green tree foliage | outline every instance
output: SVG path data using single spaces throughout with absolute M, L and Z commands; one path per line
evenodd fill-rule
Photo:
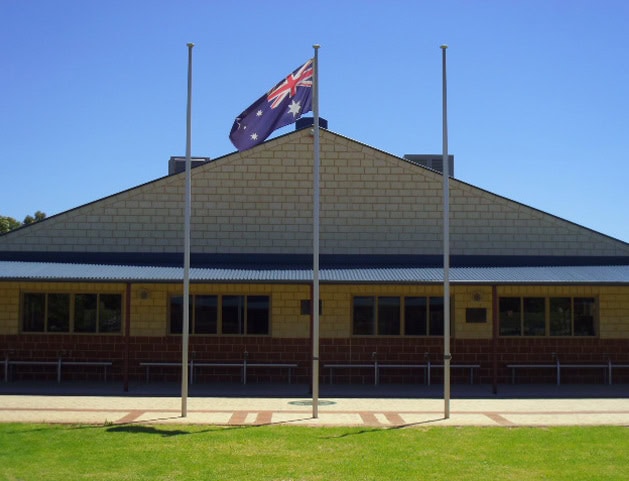
M 27 225 L 42 220 L 46 218 L 46 214 L 38 210 L 33 216 L 27 215 L 22 223 L 13 218 L 8 216 L 4 216 L 0 215 L 0 234 L 3 234 L 19 227 L 23 225 Z
M 42 220 L 46 217 L 46 214 L 40 211 L 38 211 L 32 216 L 28 215 L 24 218 L 23 225 L 27 225 Z

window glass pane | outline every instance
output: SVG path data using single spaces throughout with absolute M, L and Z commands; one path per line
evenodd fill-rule
M 269 334 L 269 296 L 247 296 L 247 334 Z
M 96 332 L 97 312 L 97 294 L 76 294 L 74 300 L 75 300 L 74 305 L 75 312 L 74 317 L 74 332 Z
M 371 335 L 375 334 L 375 297 L 356 296 L 353 301 L 353 335 Z
M 199 295 L 194 297 L 194 332 L 198 334 L 217 334 L 217 304 L 218 306 L 217 296 L 207 296 Z
M 24 294 L 23 301 L 22 324 L 22 328 L 24 332 L 43 332 L 45 324 L 45 294 Z
M 170 300 L 170 334 L 182 334 L 183 320 L 183 296 L 172 296 Z
M 378 297 L 378 334 L 383 335 L 400 335 L 400 316 L 401 310 L 399 297 Z
M 429 331 L 429 335 L 434 336 L 444 336 L 444 306 L 443 297 L 429 297 L 429 316 L 430 322 Z
M 501 297 L 499 300 L 499 304 L 500 336 L 517 336 L 521 335 L 521 300 L 517 297 Z
M 523 319 L 524 335 L 529 336 L 543 336 L 546 334 L 545 329 L 545 298 L 523 298 Z
M 595 318 L 596 306 L 594 298 L 574 298 L 574 336 L 595 336 Z
M 48 294 L 47 319 L 48 332 L 69 332 L 69 304 L 70 298 L 69 294 Z
M 244 334 L 244 296 L 222 296 L 222 332 L 225 334 Z
M 102 294 L 98 297 L 100 298 L 99 309 L 99 332 L 103 333 L 112 332 L 121 332 L 122 308 L 122 296 L 117 294 Z
M 568 336 L 572 334 L 571 323 L 571 298 L 550 298 L 549 305 L 550 303 L 550 316 L 549 320 L 550 326 L 550 336 Z
M 405 335 L 427 335 L 427 297 L 407 297 L 404 299 L 405 309 Z

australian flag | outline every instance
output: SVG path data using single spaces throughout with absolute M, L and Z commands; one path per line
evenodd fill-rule
M 235 120 L 229 136 L 235 147 L 240 151 L 246 150 L 263 142 L 274 130 L 295 122 L 305 113 L 312 110 L 313 60 L 311 59 L 294 71 L 267 93 L 260 98 L 238 116 Z

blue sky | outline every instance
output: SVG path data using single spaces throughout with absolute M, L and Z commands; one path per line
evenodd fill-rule
M 448 44 L 449 152 L 455 155 L 456 178 L 627 242 L 629 238 L 628 194 L 629 166 L 629 2 L 622 0 L 350 1 L 319 0 L 315 2 L 192 0 L 0 0 L 0 145 L 2 156 L 0 214 L 20 220 L 38 210 L 53 215 L 166 175 L 169 156 L 185 154 L 187 42 L 194 42 L 192 155 L 216 158 L 235 151 L 227 136 L 235 116 L 311 55 L 313 43 L 320 44 L 320 110 L 331 130 L 393 154 L 441 152 L 441 44 Z

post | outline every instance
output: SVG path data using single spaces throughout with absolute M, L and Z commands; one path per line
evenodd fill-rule
M 443 204 L 443 248 L 444 280 L 444 418 L 448 419 L 450 416 L 450 363 L 451 359 L 450 346 L 450 296 L 449 273 L 450 254 L 449 250 L 449 172 L 448 149 L 447 108 L 447 88 L 446 65 L 446 53 L 447 45 L 442 45 L 442 68 L 443 90 Z
M 319 298 L 320 294 L 319 287 L 319 231 L 320 201 L 320 167 L 319 116 L 318 93 L 318 50 L 321 45 L 313 45 L 314 50 L 313 89 L 313 112 L 314 156 L 313 179 L 313 278 L 312 301 L 311 305 L 313 318 L 312 334 L 313 340 L 312 367 L 312 418 L 318 418 L 319 388 L 319 343 L 320 339 L 319 324 Z
M 190 235 L 191 213 L 191 111 L 192 89 L 192 53 L 193 43 L 188 43 L 188 72 L 187 95 L 186 138 L 185 183 L 184 241 L 184 262 L 183 285 L 183 316 L 182 335 L 181 390 L 181 417 L 187 417 L 188 379 L 189 322 L 189 287 L 190 281 L 189 277 L 190 265 Z

